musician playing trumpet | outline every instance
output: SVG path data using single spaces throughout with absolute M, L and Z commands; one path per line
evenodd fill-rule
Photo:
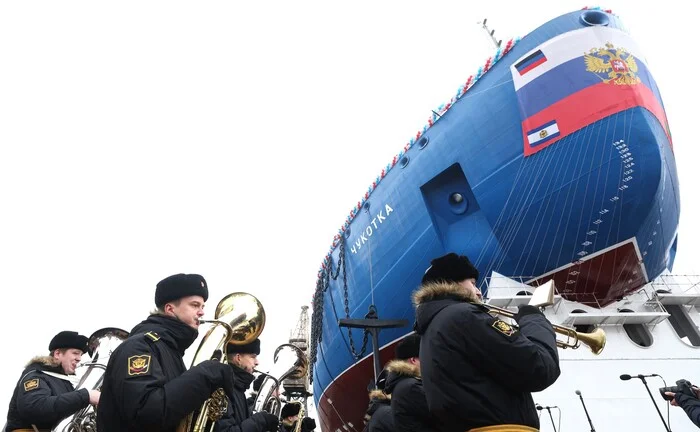
M 74 383 L 75 370 L 83 354 L 88 350 L 87 346 L 88 338 L 73 331 L 61 331 L 49 343 L 49 355 L 35 357 L 29 362 L 16 386 L 9 406 L 6 432 L 19 431 L 50 430 L 63 419 L 92 404 L 97 405 L 100 398 L 100 391 L 83 389 L 75 391 Z
M 220 432 L 277 432 L 279 420 L 275 415 L 266 412 L 252 413 L 245 394 L 255 378 L 253 372 L 259 363 L 257 358 L 260 353 L 260 339 L 256 339 L 250 343 L 243 345 L 227 344 L 227 362 L 232 371 L 234 378 L 233 394 L 229 395 L 226 413 L 216 424 L 215 431 Z
M 421 287 L 412 295 L 416 309 L 416 332 L 422 336 L 420 347 L 420 366 L 424 389 L 431 414 L 438 420 L 440 431 L 538 431 L 539 421 L 531 393 L 544 390 L 556 381 L 560 372 L 555 332 L 551 324 L 536 306 L 521 306 L 514 318 L 519 325 L 518 329 L 488 313 L 489 309 L 481 303 L 481 294 L 476 284 L 480 274 L 467 257 L 451 253 L 432 261 L 423 277 Z

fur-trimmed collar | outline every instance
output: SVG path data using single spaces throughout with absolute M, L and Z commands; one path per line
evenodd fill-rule
M 408 362 L 403 360 L 393 360 L 389 362 L 386 368 L 388 371 L 400 375 L 418 378 L 421 376 L 419 366 Z
M 413 304 L 416 306 L 441 297 L 449 297 L 468 302 L 480 303 L 480 300 L 462 286 L 453 282 L 431 282 L 423 285 L 413 293 Z
M 384 393 L 384 391 L 383 390 L 375 389 L 370 392 L 369 395 L 370 400 L 387 401 L 391 399 L 391 395 Z
M 58 362 L 51 356 L 35 356 L 27 363 L 25 367 L 34 364 L 40 364 L 44 366 L 55 368 L 61 366 L 59 362 Z

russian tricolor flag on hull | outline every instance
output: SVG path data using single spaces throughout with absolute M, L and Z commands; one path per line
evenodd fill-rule
M 568 32 L 546 42 L 525 55 L 510 67 L 522 121 L 524 152 L 526 156 L 534 154 L 577 130 L 613 114 L 635 107 L 645 107 L 661 122 L 670 140 L 666 118 L 657 86 L 646 66 L 646 62 L 634 40 L 621 30 L 597 26 Z

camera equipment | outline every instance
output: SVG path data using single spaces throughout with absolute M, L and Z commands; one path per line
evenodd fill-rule
M 675 397 L 664 394 L 667 392 L 676 393 L 682 393 L 690 396 L 695 397 L 695 394 L 692 389 L 692 384 L 688 381 L 684 379 L 676 381 L 676 386 L 672 386 L 660 388 L 659 390 L 663 399 L 667 401 L 672 401 Z

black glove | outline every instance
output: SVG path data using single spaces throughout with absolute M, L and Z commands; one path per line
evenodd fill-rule
M 532 314 L 538 314 L 543 315 L 539 308 L 535 306 L 527 305 L 522 305 L 524 306 L 520 306 L 518 311 L 516 315 L 514 317 L 515 322 L 519 322 L 521 318 L 527 315 Z
M 679 390 L 679 393 L 684 394 L 691 397 L 696 398 L 696 394 L 695 393 L 691 387 L 692 385 L 686 380 L 680 380 L 676 382 L 676 383 Z
M 213 387 L 212 392 L 221 387 L 230 400 L 234 400 L 234 396 L 235 392 L 234 387 L 234 377 L 233 372 L 229 365 L 213 360 L 206 360 L 196 366 L 206 370 L 208 374 L 211 378 Z
M 211 358 L 212 360 L 221 361 L 223 354 L 221 350 L 220 349 L 216 349 L 218 350 L 215 350 Z
M 265 412 L 259 412 L 252 415 L 251 418 L 258 423 L 264 425 L 264 431 L 277 431 L 279 424 L 279 419 L 275 415 Z
M 266 375 L 261 373 L 261 374 L 257 375 L 259 376 L 254 380 L 253 385 L 253 391 L 258 392 L 260 389 L 264 380 L 266 377 Z
M 305 417 L 302 421 L 301 427 L 301 431 L 304 432 L 309 432 L 313 431 L 316 427 L 316 423 L 314 419 L 309 417 Z

